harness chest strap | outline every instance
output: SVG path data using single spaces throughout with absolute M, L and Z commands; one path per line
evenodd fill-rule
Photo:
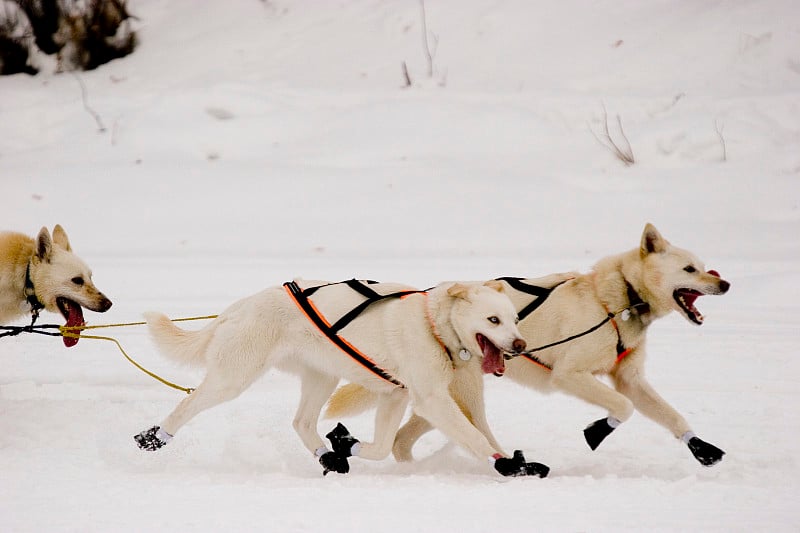
M 607 315 L 602 321 L 587 330 L 558 341 L 530 350 L 521 354 L 526 359 L 548 371 L 552 371 L 552 366 L 536 357 L 533 353 L 539 351 L 565 343 L 590 333 L 602 327 L 605 323 L 610 321 L 617 335 L 616 351 L 617 355 L 615 364 L 619 363 L 635 349 L 633 348 L 626 348 L 622 340 L 620 330 L 615 318 L 616 314 L 623 313 L 623 320 L 627 320 L 625 313 L 635 313 L 640 316 L 649 312 L 649 304 L 642 300 L 631 284 L 625 280 L 627 294 L 629 303 L 628 307 L 614 313 L 610 312 L 606 304 L 601 302 Z M 513 285 L 511 281 L 519 282 L 519 278 L 498 278 L 506 281 L 516 289 L 533 294 L 535 292 Z M 535 309 L 549 296 L 549 292 L 545 292 L 540 299 L 527 306 Z

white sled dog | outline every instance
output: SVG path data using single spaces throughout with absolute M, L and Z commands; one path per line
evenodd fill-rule
M 179 429 L 201 411 L 236 397 L 272 366 L 300 376 L 302 397 L 292 425 L 307 449 L 317 457 L 325 472 L 349 472 L 348 456 L 377 460 L 388 456 L 409 400 L 418 413 L 475 456 L 491 463 L 499 474 L 545 476 L 549 468 L 538 463 L 526 463 L 521 451 L 507 458 L 463 415 L 447 390 L 458 366 L 470 366 L 498 374 L 505 370 L 504 352 L 519 353 L 526 346 L 516 326 L 517 314 L 499 282 L 473 283 L 445 283 L 426 291 L 418 291 L 402 285 L 352 280 L 338 283 L 296 281 L 268 289 L 234 303 L 205 328 L 191 332 L 180 329 L 163 314 L 145 313 L 153 339 L 164 356 L 189 364 L 205 364 L 207 374 L 200 385 L 161 423 L 133 437 L 141 449 L 153 451 L 165 445 Z M 378 396 L 374 441 L 370 443 L 357 441 L 341 423 L 327 435 L 333 450 L 327 448 L 317 430 L 320 411 L 342 377 L 363 386 Z M 325 317 L 341 317 L 336 322 Z
M 644 377 L 645 343 L 648 325 L 675 310 L 693 324 L 702 325 L 703 317 L 694 304 L 698 296 L 725 294 L 731 285 L 712 270 L 706 272 L 703 263 L 692 253 L 671 245 L 652 224 L 646 224 L 639 248 L 600 260 L 589 274 L 565 273 L 537 279 L 503 278 L 509 295 L 520 313 L 520 329 L 527 341 L 538 346 L 509 362 L 506 377 L 523 385 L 545 391 L 559 390 L 606 409 L 609 415 L 592 423 L 584 430 L 585 438 L 592 451 L 620 424 L 631 417 L 635 409 L 670 431 L 685 443 L 698 461 L 705 466 L 714 465 L 722 459 L 724 451 L 696 436 L 685 419 L 658 394 Z M 451 392 L 458 403 L 490 442 L 497 444 L 485 422 L 482 379 L 455 379 Z M 340 388 L 330 400 L 327 415 L 347 416 L 361 412 L 375 400 L 356 384 Z M 432 427 L 423 417 L 414 415 L 399 431 L 393 449 L 396 459 L 404 461 L 412 459 L 411 449 L 418 438 Z M 608 374 L 614 388 L 596 378 Z
M 98 312 L 105 312 L 112 306 L 112 302 L 96 288 L 91 279 L 92 273 L 86 263 L 73 253 L 67 234 L 60 225 L 56 225 L 51 236 L 46 227 L 41 228 L 36 240 L 22 233 L 0 232 L 0 324 L 30 313 L 34 322 L 42 309 L 63 315 L 67 326 L 83 326 L 84 322 L 82 307 Z M 75 345 L 79 338 L 63 337 L 64 344 L 69 347 Z

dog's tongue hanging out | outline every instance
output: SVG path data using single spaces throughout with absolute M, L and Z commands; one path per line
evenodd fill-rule
M 85 325 L 81 306 L 69 300 L 64 299 L 59 302 L 62 313 L 66 319 L 65 327 L 79 327 Z M 66 347 L 71 347 L 77 344 L 79 340 L 78 338 L 63 336 L 63 342 Z M 81 330 L 71 330 L 70 333 L 79 334 Z
M 476 339 L 483 352 L 482 371 L 487 374 L 491 373 L 500 376 L 504 374 L 505 370 L 505 363 L 501 351 L 496 347 L 484 336 L 480 334 L 476 334 Z

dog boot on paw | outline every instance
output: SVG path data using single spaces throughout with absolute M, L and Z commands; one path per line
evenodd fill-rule
M 334 451 L 329 451 L 319 456 L 319 461 L 323 468 L 323 475 L 327 475 L 331 471 L 342 474 L 345 474 L 349 472 L 349 463 L 346 456 L 340 454 Z
M 521 450 L 515 450 L 512 458 L 499 457 L 494 460 L 494 468 L 502 475 L 507 477 L 530 476 L 535 476 L 543 478 L 547 476 L 550 469 L 544 464 L 533 462 L 526 462 L 523 454 Z
M 354 451 L 353 446 L 360 442 L 352 436 L 344 425 L 339 422 L 336 427 L 325 436 L 330 440 L 334 452 L 335 452 L 344 457 L 350 457 Z
M 710 443 L 704 441 L 689 431 L 683 438 L 694 457 L 704 466 L 712 466 L 721 461 L 726 452 Z
M 586 442 L 592 450 L 596 449 L 604 439 L 620 425 L 620 421 L 612 417 L 609 417 L 600 419 L 592 423 L 584 429 L 584 434 Z
M 357 452 L 359 441 L 352 436 L 343 424 L 338 423 L 336 427 L 325 436 L 330 440 L 333 450 L 322 454 L 319 458 L 319 462 L 323 467 L 323 476 L 332 471 L 344 474 L 349 472 L 349 463 L 347 458 Z
M 173 437 L 168 433 L 160 428 L 160 426 L 154 426 L 149 429 L 142 432 L 134 436 L 134 439 L 141 450 L 154 451 L 159 449 L 168 443 Z

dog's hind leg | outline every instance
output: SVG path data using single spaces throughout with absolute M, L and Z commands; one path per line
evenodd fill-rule
M 156 450 L 167 444 L 180 428 L 201 412 L 217 405 L 231 400 L 237 397 L 257 379 L 264 372 L 256 365 L 248 365 L 242 364 L 238 366 L 229 365 L 222 369 L 218 367 L 210 369 L 202 383 L 188 396 L 182 400 L 174 410 L 159 426 L 155 426 L 133 437 L 141 449 L 152 451 Z
M 328 450 L 317 430 L 318 422 L 322 408 L 335 389 L 339 381 L 339 377 L 334 377 L 306 367 L 300 375 L 301 383 L 301 398 L 293 422 L 293 427 L 307 449 L 319 457 Z
M 413 412 L 411 417 L 398 431 L 393 445 L 392 452 L 396 460 L 400 462 L 407 462 L 413 460 L 412 449 L 417 440 L 423 435 L 433 429 L 433 426 L 425 419 Z
M 206 376 L 204 380 L 188 397 L 184 398 L 174 411 L 161 423 L 161 428 L 171 435 L 175 435 L 178 430 L 201 412 L 220 404 L 235 399 L 260 376 L 242 373 L 235 379 L 231 379 L 227 375 L 224 379 L 215 374 Z
M 409 400 L 407 388 L 396 388 L 388 394 L 380 395 L 379 401 L 375 417 L 374 439 L 372 443 L 361 443 L 356 455 L 365 459 L 376 460 L 383 459 L 389 455 L 396 435 Z

